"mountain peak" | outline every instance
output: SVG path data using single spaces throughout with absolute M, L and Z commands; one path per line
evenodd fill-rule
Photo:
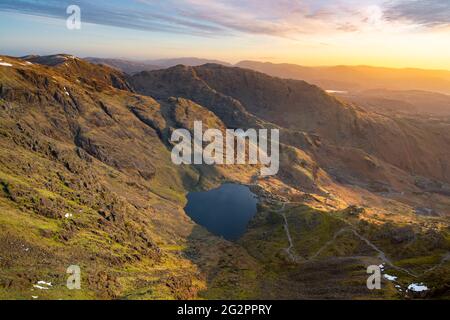
M 50 66 L 55 66 L 74 60 L 81 60 L 77 57 L 72 55 L 66 54 L 56 54 L 52 55 L 41 56 L 37 55 L 31 55 L 22 57 L 21 59 L 34 63 Z

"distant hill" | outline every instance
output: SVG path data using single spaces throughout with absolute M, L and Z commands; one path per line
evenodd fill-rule
M 137 73 L 143 71 L 149 71 L 154 70 L 161 69 L 161 66 L 145 62 L 139 61 L 135 61 L 119 59 L 97 58 L 93 57 L 84 58 L 85 60 L 95 64 L 102 64 L 107 65 L 128 74 L 132 74 Z
M 227 66 L 231 66 L 229 63 L 217 60 L 205 59 L 190 57 L 183 58 L 165 59 L 152 60 L 138 61 L 122 59 L 115 59 L 103 58 L 89 57 L 84 59 L 95 64 L 101 64 L 109 66 L 131 75 L 144 71 L 149 71 L 168 68 L 178 65 L 194 66 L 198 66 L 210 63 L 219 64 Z
M 352 102 L 372 111 L 389 115 L 397 116 L 401 115 L 416 116 L 420 116 L 427 115 L 433 117 L 450 117 L 450 95 L 426 91 L 416 90 L 405 90 L 401 91 L 381 89 L 373 89 L 354 93 L 335 93 L 335 95 L 348 101 Z
M 277 64 L 265 62 L 247 61 L 240 61 L 236 66 L 262 72 L 272 76 L 283 78 L 302 80 L 315 84 L 326 90 L 357 91 L 373 89 L 406 90 L 424 90 L 450 94 L 450 71 L 442 70 L 406 69 L 400 69 L 364 66 L 341 66 L 319 67 L 309 67 L 293 64 Z
M 180 58 L 168 59 L 150 60 L 144 61 L 147 63 L 164 67 L 165 68 L 169 68 L 178 65 L 195 66 L 199 66 L 205 64 L 218 64 L 226 66 L 230 66 L 232 65 L 228 63 L 223 61 L 211 59 L 205 59 L 193 57 L 182 57 Z

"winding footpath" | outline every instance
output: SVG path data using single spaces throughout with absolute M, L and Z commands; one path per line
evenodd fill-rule
M 295 250 L 293 241 L 290 233 L 288 221 L 285 211 L 286 209 L 287 202 L 283 202 L 285 203 L 280 203 L 281 207 L 275 211 L 283 217 L 284 221 L 284 227 L 289 244 L 288 248 L 284 248 L 284 250 L 292 261 L 296 263 L 303 261 L 311 261 L 317 259 L 320 254 L 330 245 L 334 243 L 339 236 L 344 233 L 348 232 L 352 233 L 371 248 L 378 253 L 378 257 L 386 264 L 395 269 L 406 273 L 413 277 L 417 278 L 418 275 L 404 268 L 399 267 L 393 264 L 393 262 L 389 259 L 384 251 L 379 248 L 368 239 L 362 235 L 356 230 L 352 226 L 343 228 L 334 234 L 333 238 L 326 243 L 314 254 L 310 258 L 306 258 L 298 256 L 294 253 Z M 423 274 L 430 272 L 443 265 L 445 262 L 450 261 L 450 251 L 443 256 L 440 263 L 426 270 Z M 349 223 L 344 221 L 347 225 Z
M 289 247 L 288 247 L 284 249 L 285 251 L 293 262 L 297 262 L 300 260 L 299 257 L 292 252 L 294 245 L 289 229 L 288 221 L 285 213 L 284 213 L 286 205 L 286 203 L 283 203 L 281 208 L 276 211 L 277 212 L 283 217 L 284 221 L 284 227 L 289 244 Z

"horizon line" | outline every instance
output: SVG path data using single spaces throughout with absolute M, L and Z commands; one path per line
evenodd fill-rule
M 208 58 L 196 56 L 187 56 L 165 57 L 143 59 L 123 57 L 99 56 L 94 56 L 90 55 L 82 57 L 74 54 L 59 52 L 58 53 L 44 54 L 32 53 L 20 55 L 19 56 L 0 53 L 0 56 L 13 57 L 11 58 L 21 59 L 28 56 L 37 56 L 44 57 L 49 56 L 64 55 L 73 56 L 83 60 L 91 58 L 98 59 L 106 59 L 126 61 L 151 64 L 149 63 L 153 61 L 166 60 L 189 59 L 207 60 L 225 63 L 233 67 L 238 67 L 238 64 L 245 62 L 253 62 L 265 64 L 280 65 L 289 65 L 310 68 L 331 68 L 336 67 L 359 68 L 363 67 L 372 68 L 398 70 L 412 70 L 423 71 L 446 72 L 450 72 L 450 69 L 440 68 L 430 68 L 406 66 L 404 67 L 391 67 L 383 65 L 359 64 L 351 65 L 353 64 L 339 64 L 315 65 L 301 64 L 289 62 L 273 62 L 268 60 L 248 59 L 239 60 L 235 63 L 220 59 L 221 58 Z

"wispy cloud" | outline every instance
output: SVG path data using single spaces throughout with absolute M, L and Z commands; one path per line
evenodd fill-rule
M 109 1 L 101 0 L 95 1 L 82 0 L 74 1 L 46 0 L 42 1 L 36 0 L 5 0 L 0 3 L 0 11 L 15 12 L 48 17 L 66 19 L 66 8 L 72 4 L 76 4 L 80 6 L 82 11 L 82 22 L 125 28 L 148 31 L 159 31 L 177 33 L 186 33 L 205 36 L 212 35 L 219 33 L 225 34 L 226 30 L 216 26 L 185 18 L 172 14 L 167 6 L 156 1 L 151 5 L 147 4 L 142 1 Z
M 167 0 L 163 1 L 151 0 L 135 0 L 123 1 L 115 0 L 79 1 L 33 0 L 2 0 L 0 4 L 0 10 L 20 12 L 29 14 L 59 18 L 65 18 L 65 8 L 71 4 L 78 4 L 82 9 L 82 21 L 96 24 L 141 30 L 183 33 L 204 36 L 221 36 L 239 33 L 268 35 L 286 37 L 306 33 L 353 32 L 379 26 L 383 23 L 390 23 L 398 21 L 409 21 L 427 26 L 448 24 L 450 19 L 450 0 L 369 0 L 245 0 Z
M 427 27 L 446 26 L 450 25 L 450 0 L 397 0 L 388 4 L 385 13 L 387 19 L 392 20 L 402 20 L 406 21 Z

